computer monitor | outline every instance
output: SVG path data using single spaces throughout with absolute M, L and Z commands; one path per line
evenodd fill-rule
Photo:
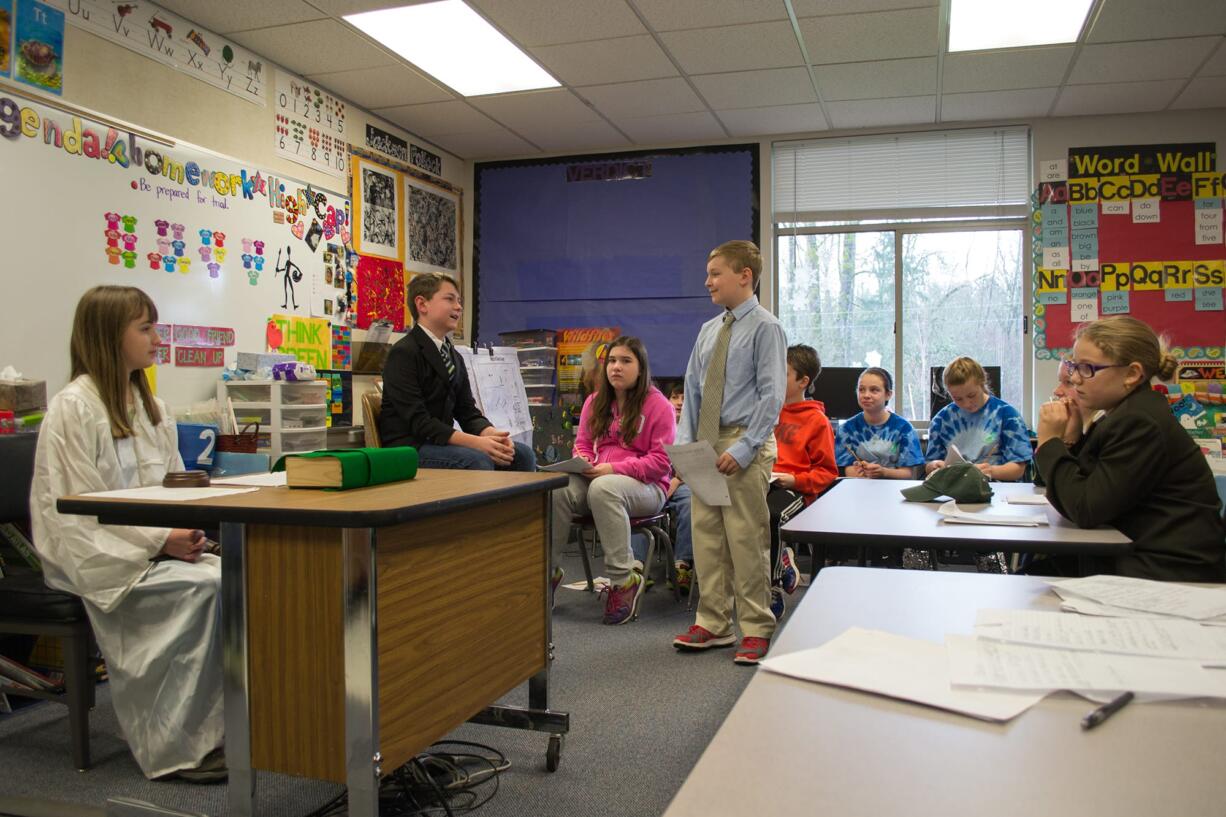
M 942 376 L 943 374 L 944 366 L 935 366 L 930 369 L 931 374 L 930 381 L 930 420 L 942 408 L 951 402 L 945 388 Z M 1001 366 L 984 366 L 988 379 L 988 386 L 993 394 L 999 395 L 1001 380 Z
M 847 420 L 860 412 L 857 396 L 857 385 L 859 376 L 865 367 L 823 367 L 812 390 L 812 398 L 824 402 L 827 417 L 836 420 Z

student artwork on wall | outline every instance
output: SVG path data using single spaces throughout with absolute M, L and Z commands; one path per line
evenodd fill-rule
M 397 171 L 359 156 L 352 156 L 353 200 L 355 204 L 355 249 L 360 255 L 398 261 L 403 261 L 404 253 L 402 214 L 404 210 L 403 175 Z
M 1226 279 L 1226 252 L 1222 228 L 1226 175 L 1217 169 L 1215 143 L 1191 143 L 1073 148 L 1065 158 L 1040 161 L 1040 185 L 1033 198 L 1035 344 L 1038 359 L 1053 359 L 1069 353 L 1077 324 L 1116 314 L 1131 314 L 1170 338 L 1175 356 L 1187 361 L 1222 362 L 1226 319 L 1222 300 Z
M 13 10 L 13 0 L 0 0 L 0 77 L 8 78 L 11 72 L 12 58 L 11 48 L 12 38 Z
M 57 95 L 62 95 L 64 58 L 64 31 L 65 17 L 62 11 L 35 0 L 20 0 L 17 5 L 15 31 L 15 78 L 42 91 Z
M 349 147 L 346 118 L 346 103 L 318 86 L 282 70 L 277 70 L 274 98 L 275 116 L 275 130 L 274 147 L 276 154 L 290 160 L 336 176 L 344 176 L 348 173 Z
M 48 4 L 64 12 L 70 24 L 118 44 L 143 56 L 161 63 L 261 107 L 265 106 L 264 96 L 267 66 L 261 57 L 224 38 L 150 2 L 115 2 L 111 0 L 48 0 Z
M 405 267 L 410 273 L 427 272 L 439 272 L 456 275 L 460 268 L 460 246 L 461 212 L 460 196 L 454 192 L 405 174 L 406 196 Z
M 366 330 L 376 321 L 389 322 L 393 331 L 403 332 L 406 325 L 405 288 L 406 283 L 403 266 L 399 261 L 362 256 L 357 264 L 356 273 L 357 288 L 356 319 L 357 328 Z

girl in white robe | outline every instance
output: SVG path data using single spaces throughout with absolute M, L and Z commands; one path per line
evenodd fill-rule
M 130 748 L 144 774 L 151 779 L 178 772 L 187 779 L 209 780 L 224 777 L 224 764 L 216 750 L 223 741 L 222 676 L 219 611 L 220 560 L 202 552 L 206 541 L 200 530 L 101 525 L 94 517 L 59 514 L 55 500 L 67 495 L 161 484 L 165 472 L 184 469 L 177 448 L 177 430 L 163 403 L 151 394 L 143 370 L 155 357 L 157 309 L 146 294 L 136 288 L 109 286 L 90 289 L 78 304 L 71 343 L 72 381 L 52 399 L 40 431 L 30 503 L 34 543 L 42 558 L 47 585 L 81 596 L 109 672 L 113 705 Z

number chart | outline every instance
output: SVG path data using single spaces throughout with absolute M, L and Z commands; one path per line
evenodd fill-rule
M 278 70 L 276 74 L 275 99 L 275 151 L 277 155 L 330 174 L 343 177 L 348 173 L 349 144 L 346 132 L 346 103 L 322 89 L 291 74 Z

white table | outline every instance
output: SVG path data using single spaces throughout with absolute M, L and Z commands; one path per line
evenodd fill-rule
M 1056 693 L 1008 724 L 998 725 L 874 695 L 796 680 L 759 669 L 670 805 L 664 817 L 715 817 L 719 815 L 827 815 L 831 817 L 962 817 L 1152 816 L 1219 817 L 1226 813 L 1226 703 L 1201 701 L 1129 706 L 1100 727 L 1084 733 L 1078 722 L 1094 705 L 1068 693 Z M 976 609 L 987 607 L 1054 609 L 1057 601 L 1040 578 L 841 567 L 823 570 L 772 646 L 773 655 L 819 646 L 853 625 L 938 641 L 947 633 L 971 634 Z M 729 660 L 723 652 L 692 660 Z

